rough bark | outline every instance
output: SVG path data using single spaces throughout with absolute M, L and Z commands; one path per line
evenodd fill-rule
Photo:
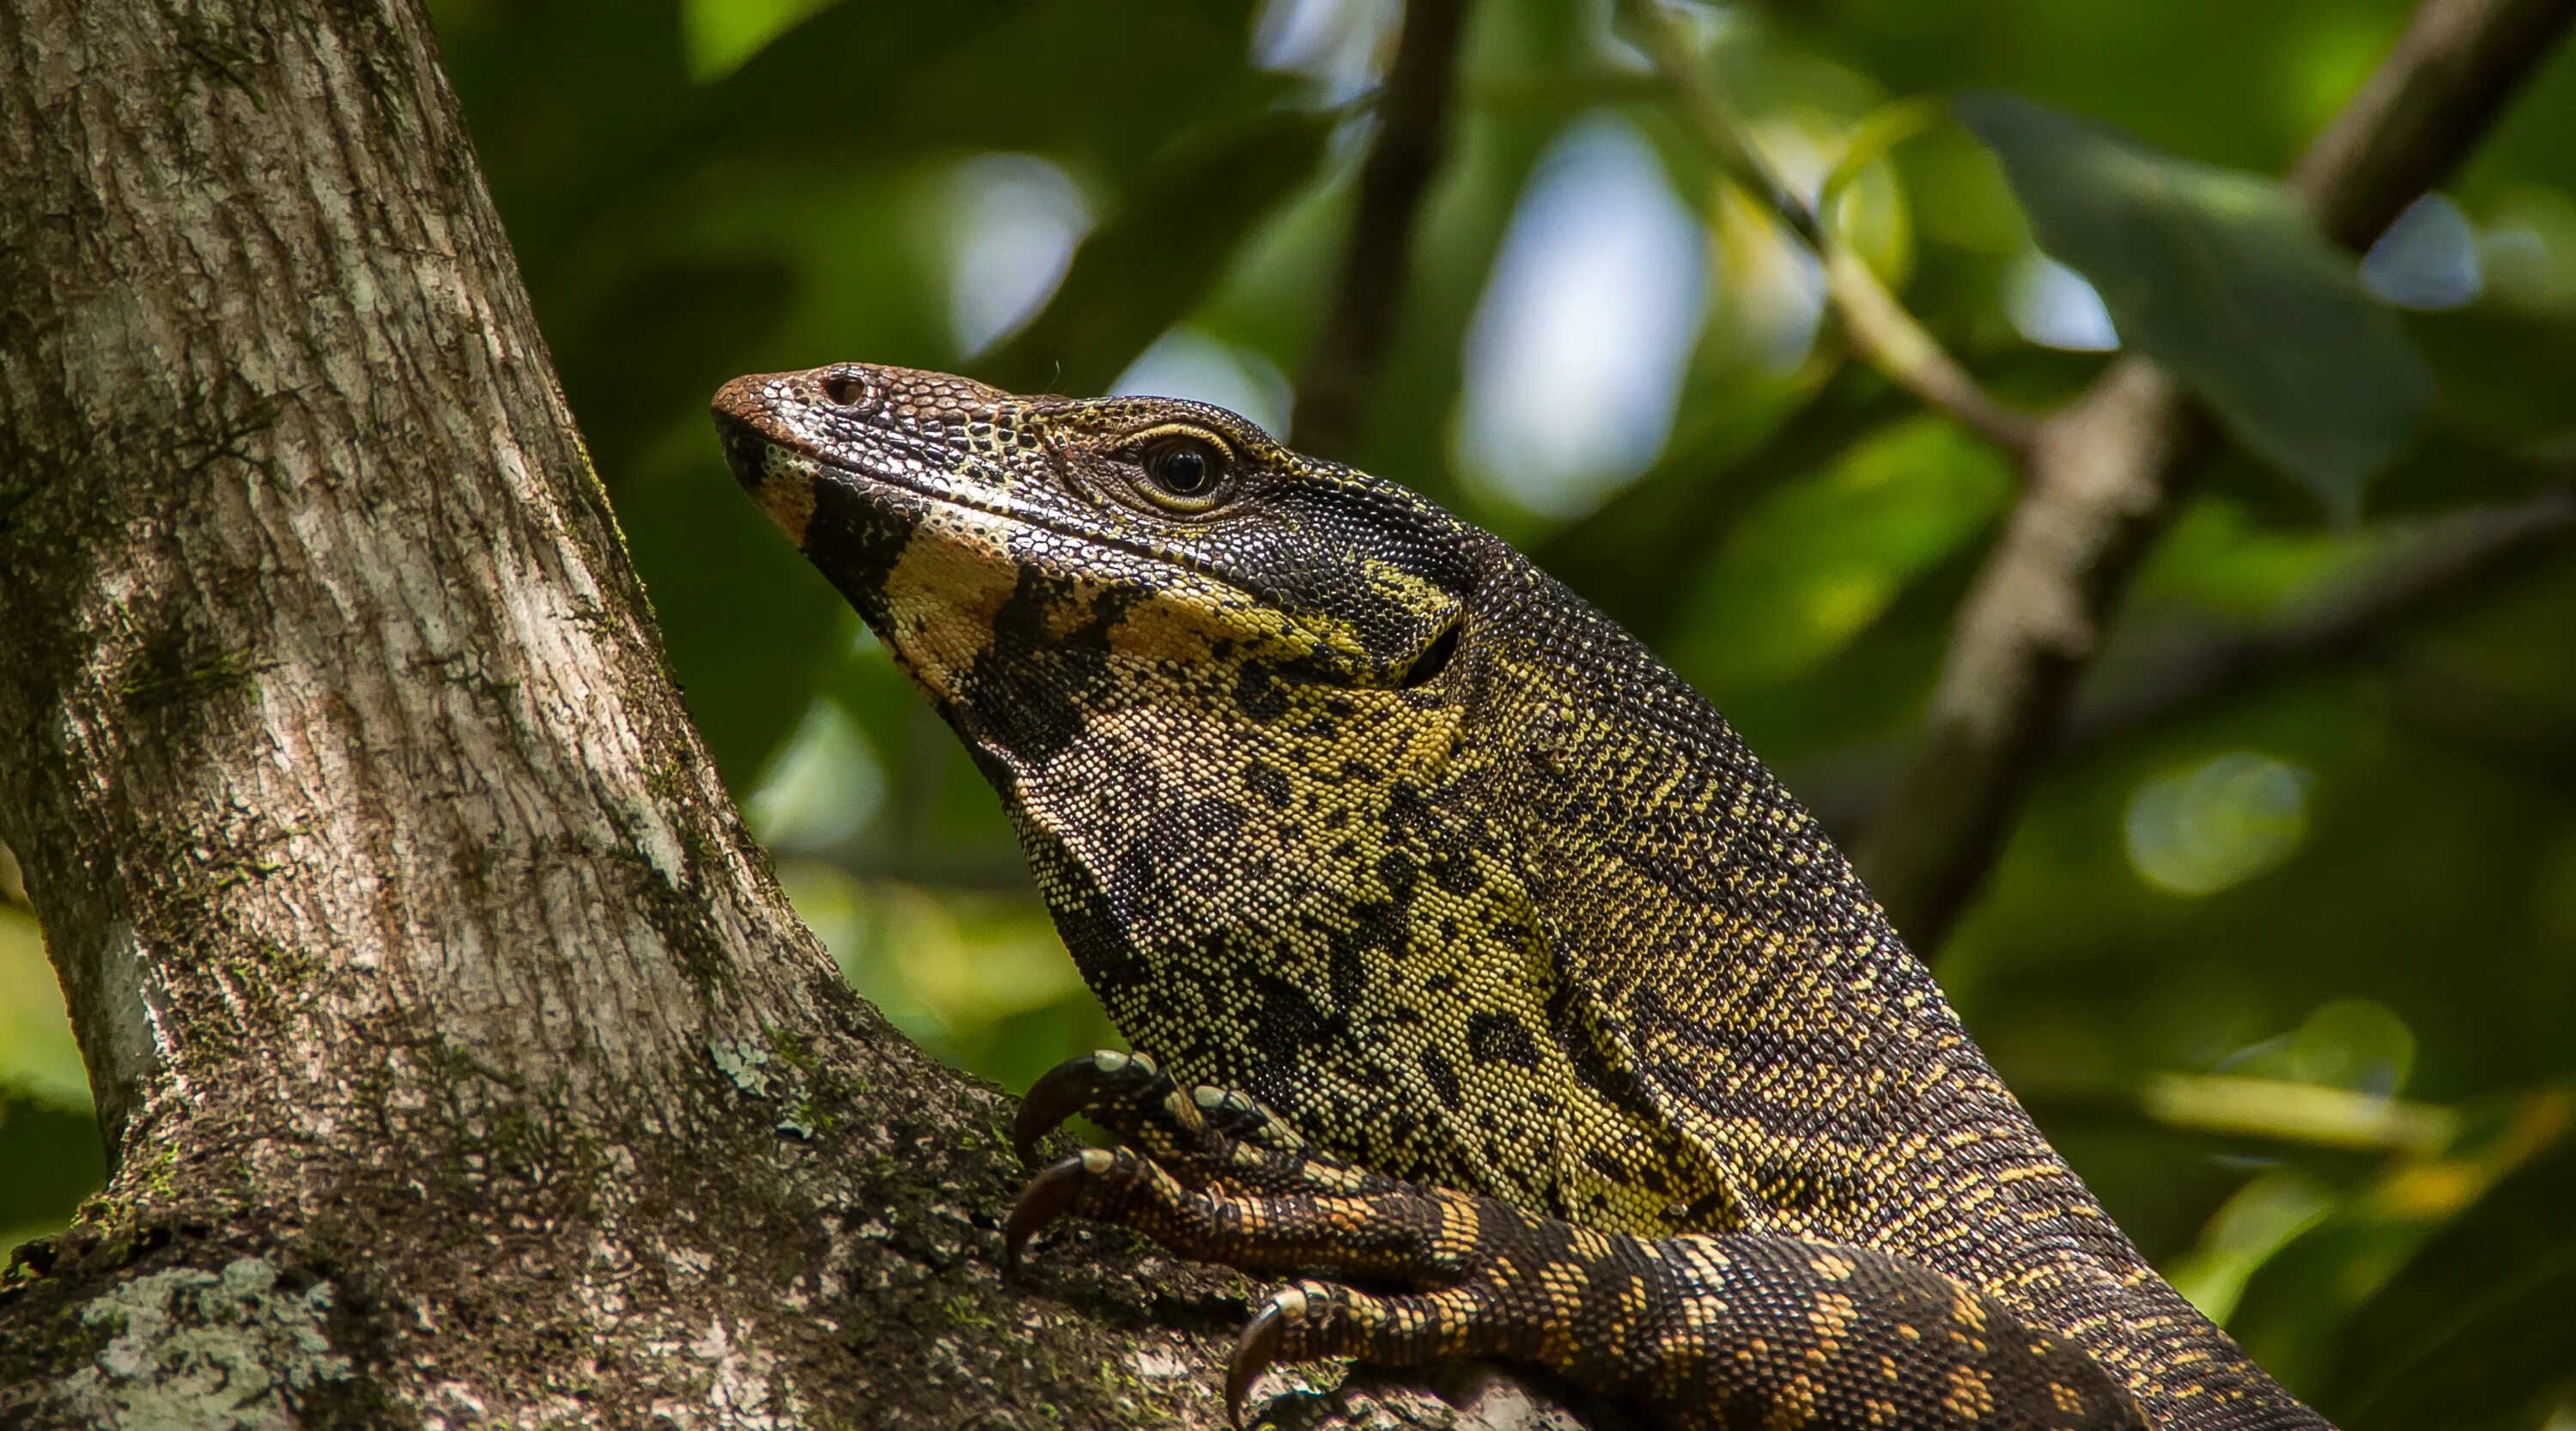
M 1117 1243 L 1074 1238 L 1016 1283 L 994 1270 L 995 1224 L 1022 1176 L 1001 1135 L 1005 1101 L 923 1057 L 842 985 L 737 820 L 677 700 L 640 586 L 569 418 L 416 3 L 10 0 L 0 14 L 0 572 L 0 836 L 21 853 L 99 1100 L 114 1176 L 71 1233 L 28 1250 L 0 1287 L 0 1422 L 12 1426 L 554 1423 L 761 1426 L 1218 1425 L 1213 1380 L 1244 1290 Z M 1446 1424 L 1440 1399 L 1394 1386 L 1307 1405 L 1306 1423 Z M 1535 1405 L 1512 1384 L 1461 1370 L 1444 1386 L 1504 1425 Z
M 2026 490 L 1959 611 L 1930 702 L 1921 746 L 1854 857 L 1893 921 L 1917 950 L 1932 954 L 1979 889 L 2063 728 L 2079 678 L 2097 654 L 2135 567 L 2219 444 L 2211 418 L 2174 378 L 2149 360 L 2131 355 L 2114 363 L 2081 398 L 2048 418 L 2026 454 Z M 2326 237 L 2353 249 L 2368 245 L 2414 200 L 2458 165 L 2576 18 L 2576 0 L 2425 0 L 2374 75 L 2306 149 L 2286 181 Z

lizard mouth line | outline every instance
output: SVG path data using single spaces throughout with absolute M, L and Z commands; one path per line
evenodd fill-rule
M 956 464 L 960 454 L 922 447 L 900 431 L 876 428 L 876 436 L 887 445 L 890 461 L 917 460 L 925 471 L 893 470 L 836 459 L 781 434 L 757 418 L 727 414 L 742 423 L 770 450 L 812 463 L 818 475 L 838 476 L 863 493 L 870 488 L 890 489 L 927 502 L 944 504 L 1117 552 L 1224 589 L 1248 601 L 1276 608 L 1278 595 L 1232 575 L 1216 572 L 1185 554 L 1153 546 L 1117 532 L 1065 520 L 1063 515 L 1004 497 L 946 484 L 932 474 L 944 464 Z
M 1066 520 L 1063 515 L 987 493 L 946 489 L 927 473 L 881 471 L 829 459 L 807 448 L 781 443 L 781 447 L 815 464 L 817 469 L 847 479 L 854 487 L 890 489 L 927 502 L 943 503 L 1126 555 L 1142 562 L 1199 580 L 1248 602 L 1276 611 L 1286 607 L 1278 594 L 1234 576 L 1215 572 L 1184 554 L 1159 548 L 1121 533 Z M 1380 680 L 1361 678 L 1348 684 L 1410 689 L 1428 682 L 1445 668 L 1457 648 L 1464 612 L 1452 612 L 1422 651 Z M 895 458 L 916 457 L 927 469 L 936 465 L 932 454 L 921 451 L 900 434 L 880 432 Z
M 1273 595 L 1230 576 L 1218 574 L 1181 554 L 1157 548 L 1121 534 L 1066 521 L 1059 515 L 1024 504 L 951 490 L 942 490 L 914 479 L 911 473 L 898 476 L 816 459 L 822 470 L 862 483 L 895 489 L 929 501 L 943 503 L 1127 555 L 1221 587 L 1251 601 L 1274 606 Z
M 1252 606 L 1285 613 L 1289 604 L 1279 592 L 1233 574 L 1216 571 L 1187 553 L 1169 549 L 1099 525 L 1068 520 L 1067 514 L 949 480 L 970 458 L 964 453 L 923 443 L 899 429 L 871 425 L 870 434 L 884 450 L 881 460 L 864 463 L 825 454 L 819 445 L 802 440 L 775 413 L 720 409 L 738 473 L 755 473 L 767 481 L 774 460 L 810 464 L 811 482 L 837 478 L 862 502 L 895 493 L 918 502 L 948 506 L 1132 558 L 1151 567 L 1195 580 Z M 1422 650 L 1388 670 L 1375 673 L 1364 659 L 1338 674 L 1327 667 L 1281 671 L 1282 677 L 1325 684 L 1404 689 L 1423 684 L 1441 672 L 1456 649 L 1463 612 L 1451 611 Z M 1320 636 L 1290 616 L 1291 625 L 1314 650 L 1330 649 Z M 898 465 L 918 462 L 919 471 Z

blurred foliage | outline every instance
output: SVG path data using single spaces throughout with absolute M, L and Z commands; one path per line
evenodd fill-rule
M 1963 95 L 1958 112 L 2001 158 L 2045 251 L 2092 282 L 2119 335 L 2194 387 L 2243 442 L 2307 481 L 2339 516 L 2357 513 L 2365 484 L 2412 437 L 2429 399 L 2429 377 L 2392 310 L 2366 293 L 2359 270 L 2317 235 L 2279 184 L 2253 174 L 2176 161 L 2012 95 Z M 2420 245 L 2443 242 L 2465 252 L 2468 237 L 2407 232 Z
M 711 748 L 850 981 L 940 1054 L 1009 1085 L 1113 1035 L 1052 936 L 990 790 L 836 598 L 734 492 L 706 428 L 704 397 L 734 374 L 865 357 L 1080 393 L 1140 382 L 1228 401 L 1275 423 L 1328 299 L 1394 19 L 1389 0 L 684 0 L 439 0 L 444 54 L 559 365 Z M 2301 1392 L 2349 1427 L 2576 1427 L 2576 565 L 2562 547 L 2336 659 L 2301 663 L 2070 753 L 2051 770 L 1978 909 L 1941 953 L 1943 979 L 2007 1078 L 2151 1257 Z M 2268 180 L 2363 79 L 2406 16 L 2400 1 L 1777 0 L 1689 12 L 1709 65 L 1772 164 L 1806 194 L 1832 180 L 1834 228 L 1993 391 L 2035 407 L 2071 396 L 2126 335 L 2188 371 L 2259 453 L 2223 458 L 2147 561 L 2096 680 L 2116 695 L 2177 644 L 2272 627 L 2404 549 L 2429 516 L 2566 481 L 2576 436 L 2576 57 L 2556 57 L 2469 168 L 2356 267 L 2305 238 Z M 1847 360 L 1809 259 L 1694 141 L 1601 0 L 1481 0 L 1469 27 L 1452 148 L 1433 186 L 1361 458 L 1505 533 L 1658 646 L 1824 814 L 1847 829 L 1865 820 L 1902 757 L 1958 598 L 2016 491 L 2010 464 Z M 76 1063 L 25 915 L 0 913 L 0 1241 L 59 1217 L 99 1170 Z M 1996 92 L 1974 133 L 1945 106 L 1966 90 Z
M 34 919 L 19 908 L 0 905 L 0 1249 L 49 1229 L 104 1178 L 104 1166 L 84 1068 L 70 1032 L 67 1012 Z M 15 864 L 0 852 L 0 883 L 14 886 Z

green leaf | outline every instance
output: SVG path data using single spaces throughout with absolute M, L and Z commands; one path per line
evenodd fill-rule
M 691 75 L 701 83 L 721 79 L 783 35 L 835 0 L 683 0 L 681 7 L 688 66 Z
M 1954 102 L 1961 119 L 1997 154 L 2044 250 L 2094 283 L 2125 341 L 2171 369 L 2205 399 L 2240 440 L 2305 484 L 2341 519 L 2357 515 L 2367 483 L 2409 441 L 2431 400 L 2431 378 L 2395 316 L 2361 289 L 2355 260 L 2325 244 L 2281 185 L 2253 174 L 2184 161 L 2027 100 L 1998 94 L 1969 94 Z
M 2440 1426 L 2449 1431 L 2519 1431 L 2540 1424 L 2546 1403 L 2568 1395 L 2576 1353 L 2576 1324 L 2564 1312 L 2576 1289 L 2576 1247 L 2563 1234 L 2570 1187 L 2576 1187 L 2576 1095 L 2563 1087 L 2543 1087 L 2471 1105 L 2469 1134 L 2440 1154 L 2397 1162 L 2344 1196 L 2335 1208 L 2254 1270 L 2228 1329 L 2266 1369 L 2353 1431 Z

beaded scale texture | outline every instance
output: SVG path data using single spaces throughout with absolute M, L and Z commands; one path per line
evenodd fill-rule
M 1227 1388 L 1237 1406 L 1271 1362 L 1340 1354 L 1402 1365 L 1460 1353 L 1542 1363 L 1671 1427 L 2141 1427 L 2189 1431 L 2324 1427 L 2152 1271 L 2003 1086 L 1839 853 L 1709 704 L 1626 633 L 1500 541 L 1392 482 L 1290 452 L 1234 413 L 1175 399 L 1019 397 L 958 377 L 854 364 L 735 380 L 716 397 L 717 426 L 738 479 L 878 633 L 1000 792 L 1067 947 L 1138 1055 L 1093 1054 L 1047 1074 L 1023 1108 L 1023 1142 L 1084 1111 L 1121 1139 L 1042 1171 L 1011 1218 L 1010 1249 L 1066 1213 L 1132 1225 L 1185 1255 L 1309 1279 L 1276 1292 L 1247 1328 Z

